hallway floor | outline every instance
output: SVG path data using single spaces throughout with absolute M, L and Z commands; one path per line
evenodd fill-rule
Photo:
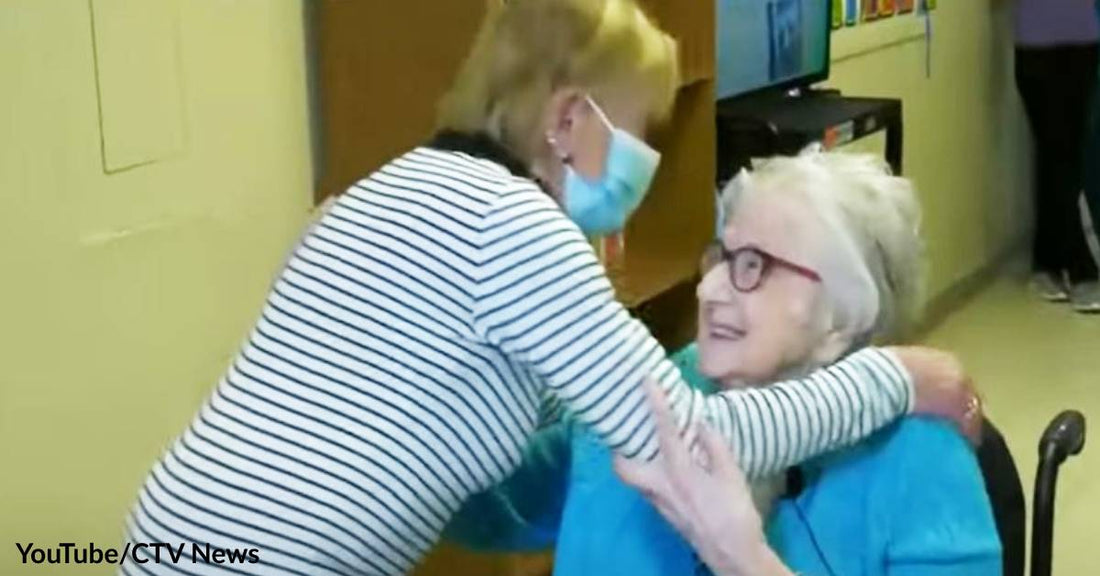
M 987 413 L 1003 432 L 1019 466 L 1029 507 L 1037 462 L 1037 443 L 1047 423 L 1060 411 L 1071 407 L 1085 413 L 1092 436 L 1081 455 L 1068 461 L 1061 469 L 1057 490 L 1055 521 L 1054 574 L 1065 576 L 1100 574 L 1100 499 L 1100 315 L 1088 316 L 1074 313 L 1065 305 L 1042 303 L 1028 292 L 1023 274 L 1008 271 L 929 334 L 925 343 L 957 352 L 985 397 Z

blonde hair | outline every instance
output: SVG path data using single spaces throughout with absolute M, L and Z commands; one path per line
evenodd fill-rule
M 650 121 L 660 121 L 670 115 L 679 83 L 676 41 L 656 27 L 633 0 L 489 0 L 488 10 L 475 41 L 449 92 L 443 97 L 438 106 L 437 129 L 487 133 L 527 163 L 534 159 L 543 112 L 554 90 L 563 87 L 575 87 L 589 91 L 598 102 L 601 94 L 626 89 L 647 99 L 651 107 Z
M 842 268 L 840 277 L 852 281 L 825 288 L 834 292 L 833 302 L 841 305 L 833 313 L 851 326 L 858 344 L 895 340 L 905 335 L 919 314 L 923 301 L 924 272 L 922 260 L 923 246 L 920 235 L 921 212 L 912 182 L 893 175 L 884 161 L 872 155 L 825 152 L 815 145 L 794 157 L 777 157 L 756 163 L 751 173 L 743 171 L 723 190 L 722 211 L 728 216 L 735 211 L 747 189 L 765 189 L 767 194 L 799 194 L 807 209 L 815 211 L 832 235 L 830 248 L 848 254 L 834 254 L 832 259 Z

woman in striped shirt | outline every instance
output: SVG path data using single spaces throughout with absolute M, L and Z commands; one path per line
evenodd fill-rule
M 619 228 L 648 187 L 657 156 L 638 139 L 648 124 L 668 116 L 678 83 L 675 43 L 651 23 L 632 0 L 513 0 L 491 7 L 464 67 L 440 107 L 439 134 L 431 143 L 402 155 L 351 187 L 305 236 L 271 290 L 260 319 L 231 367 L 193 421 L 151 470 L 125 527 L 128 542 L 184 542 L 224 549 L 256 549 L 257 562 L 228 564 L 125 563 L 123 574 L 403 574 L 414 567 L 464 500 L 502 480 L 516 467 L 531 434 L 565 410 L 623 456 L 650 458 L 658 452 L 655 430 L 639 383 L 651 377 L 665 390 L 683 426 L 704 418 L 735 447 L 747 435 L 765 440 L 748 469 L 767 475 L 823 451 L 856 441 L 910 410 L 960 417 L 969 394 L 951 357 L 926 351 L 868 349 L 811 376 L 763 390 L 735 391 L 706 398 L 688 388 L 653 337 L 619 303 L 584 234 Z

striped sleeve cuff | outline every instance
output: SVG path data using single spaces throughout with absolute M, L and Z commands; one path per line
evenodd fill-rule
M 915 405 L 915 384 L 912 376 L 896 354 L 887 348 L 867 348 L 852 355 L 852 359 L 858 362 L 876 376 L 876 380 L 893 389 L 896 395 L 892 400 L 897 404 L 901 404 L 904 408 L 903 414 L 909 414 L 913 412 Z

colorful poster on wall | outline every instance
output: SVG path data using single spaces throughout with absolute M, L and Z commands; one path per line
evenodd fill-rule
M 915 0 L 897 0 L 897 12 L 900 14 L 913 12 L 915 4 Z
M 859 19 L 859 0 L 835 0 L 838 2 L 843 1 L 845 5 L 845 23 L 849 26 L 853 26 L 857 24 Z
M 866 21 L 876 20 L 879 16 L 879 0 L 862 0 L 861 20 Z
M 834 30 L 841 28 L 844 24 L 844 11 L 845 3 L 841 0 L 833 0 L 832 5 L 831 25 Z
M 891 17 L 895 14 L 896 8 L 895 0 L 879 0 L 879 17 Z

